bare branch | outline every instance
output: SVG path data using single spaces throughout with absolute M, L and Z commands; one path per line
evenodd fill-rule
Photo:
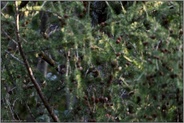
M 24 64 L 22 61 L 9 52 L 8 51 L 4 51 L 7 53 L 13 58 L 22 64 Z
M 53 121 L 58 122 L 59 122 L 59 118 L 55 115 L 52 109 L 44 96 L 42 91 L 34 76 L 31 68 L 29 64 L 29 63 L 26 58 L 23 50 L 22 47 L 20 40 L 19 27 L 19 16 L 18 5 L 18 1 L 15 1 L 16 9 L 16 21 L 15 19 L 16 23 L 16 36 L 19 48 L 19 50 L 25 64 L 25 66 L 29 75 L 30 78 L 35 87 L 36 90 L 44 105 L 48 111 L 53 120 Z
M 1 10 L 2 12 L 4 10 L 9 3 L 10 2 L 6 2 L 6 4 L 4 6 Z
M 49 58 L 50 57 L 45 54 L 44 54 L 43 50 L 39 55 L 40 57 L 52 66 L 55 66 L 55 61 L 53 59 Z
M 18 43 L 10 36 L 3 30 L 5 29 L 2 29 L 3 33 L 16 44 Z
M 36 122 L 35 119 L 36 119 L 30 108 L 26 102 L 26 108 L 27 108 L 32 119 L 34 119 L 34 122 Z

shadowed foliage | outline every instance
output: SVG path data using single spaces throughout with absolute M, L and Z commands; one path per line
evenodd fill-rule
M 183 2 L 171 1 L 146 1 L 142 2 L 124 1 L 34 1 L 19 1 L 19 8 L 20 19 L 19 23 L 20 29 L 19 31 L 21 46 L 36 79 L 36 81 L 54 113 L 58 117 L 61 122 L 134 122 L 183 122 L 183 18 Z M 26 121 L 49 122 L 53 121 L 50 115 L 39 96 L 25 67 L 19 50 L 15 27 L 15 2 L 1 1 L 1 56 L 2 60 L 1 69 L 1 121 Z

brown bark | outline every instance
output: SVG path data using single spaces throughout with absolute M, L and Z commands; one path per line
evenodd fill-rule
M 30 78 L 35 87 L 36 90 L 44 105 L 48 111 L 53 120 L 53 121 L 58 122 L 59 122 L 59 118 L 55 115 L 49 104 L 44 96 L 42 91 L 33 74 L 31 67 L 30 67 L 28 62 L 23 51 L 22 46 L 20 41 L 19 28 L 19 18 L 18 5 L 18 1 L 15 1 L 16 9 L 16 19 L 15 17 L 16 25 L 16 36 L 18 44 L 18 47 L 21 55 L 25 64 L 25 66 L 29 75 Z
M 48 58 L 50 57 L 45 54 L 44 54 L 43 50 L 39 55 L 42 59 L 52 66 L 54 67 L 55 65 L 55 61 L 50 58 Z

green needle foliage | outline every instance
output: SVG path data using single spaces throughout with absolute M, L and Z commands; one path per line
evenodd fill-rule
M 37 80 L 41 82 L 42 91 L 55 113 L 62 122 L 70 121 L 83 122 L 87 121 L 110 122 L 183 122 L 183 116 L 183 44 L 183 2 L 160 1 L 140 2 L 112 2 L 114 1 L 101 3 L 107 7 L 103 10 L 107 19 L 103 22 L 99 21 L 92 21 L 94 8 L 93 2 L 79 1 L 54 1 L 40 2 L 32 1 L 21 5 L 20 14 L 20 33 L 21 41 L 25 55 Z M 13 120 L 26 121 L 49 122 L 52 120 L 34 88 L 26 70 L 16 44 L 11 42 L 16 42 L 14 17 L 15 15 L 15 6 L 13 2 L 2 2 L 3 7 L 1 17 L 1 52 L 2 61 L 1 72 L 1 110 L 2 120 Z M 37 66 L 40 59 L 40 52 L 47 54 L 55 63 L 54 67 L 48 64 L 47 73 L 51 73 L 50 77 L 44 76 L 43 72 L 39 71 Z

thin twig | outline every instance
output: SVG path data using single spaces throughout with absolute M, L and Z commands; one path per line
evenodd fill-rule
M 88 17 L 90 17 L 90 6 L 91 2 L 89 0 L 88 5 Z
M 44 1 L 40 8 L 42 9 L 44 5 L 45 5 L 47 1 Z M 36 13 L 32 16 L 36 16 L 39 12 L 40 11 L 36 11 Z
M 27 103 L 26 104 L 26 108 L 27 108 L 32 119 L 34 119 L 34 122 L 36 122 L 35 118 L 36 119 L 31 110 Z
M 6 99 L 6 104 L 7 104 L 10 110 L 13 120 L 15 120 L 14 114 L 12 109 L 11 104 L 9 100 L 9 96 L 11 95 L 7 94 L 6 97 L 5 101 Z
M 120 2 L 122 9 L 123 13 L 126 14 L 126 11 L 121 1 Z
M 3 11 L 9 3 L 8 1 L 5 6 L 0 10 Z
M 18 98 L 16 98 L 13 102 L 12 106 L 14 109 L 15 106 L 16 101 L 17 103 Z
M 18 43 L 10 36 L 4 31 L 5 30 L 1 28 L 4 34 L 16 44 Z
M 7 53 L 13 58 L 22 64 L 24 64 L 24 63 L 12 54 L 8 51 L 4 51 Z
M 42 5 L 41 4 L 41 8 L 45 5 L 47 1 L 44 1 Z
M 15 1 L 16 9 L 16 16 L 15 20 L 16 24 L 16 36 L 19 48 L 19 50 L 25 64 L 25 66 L 29 75 L 30 78 L 35 87 L 36 90 L 43 103 L 45 107 L 48 111 L 53 120 L 53 121 L 58 122 L 59 122 L 59 118 L 55 115 L 52 109 L 44 96 L 42 91 L 37 81 L 34 76 L 31 68 L 29 64 L 28 60 L 27 60 L 23 50 L 22 47 L 20 40 L 19 27 L 19 16 L 18 5 L 18 1 Z

